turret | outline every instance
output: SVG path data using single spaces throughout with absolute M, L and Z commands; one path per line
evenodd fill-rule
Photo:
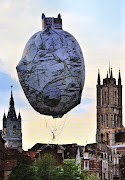
M 98 69 L 98 73 L 97 84 L 97 107 L 100 107 L 101 105 L 101 86 L 100 73 Z
M 107 79 L 108 77 L 108 70 L 107 72 Z
M 121 85 L 121 76 L 120 71 L 119 69 L 119 74 L 118 81 L 118 85 Z
M 19 111 L 18 120 L 21 120 L 21 116 Z
M 10 104 L 10 108 L 14 108 L 14 101 L 12 91 L 12 90 L 11 88 L 11 93 Z M 10 87 L 12 88 L 12 86 Z
M 45 14 L 43 12 L 42 14 L 42 19 L 46 18 L 45 17 Z
M 58 19 L 61 19 L 61 16 L 59 12 L 58 17 Z
M 7 119 L 5 114 L 4 112 L 3 119 L 3 129 L 6 128 L 6 121 Z
M 98 74 L 97 85 L 100 85 L 100 73 L 98 69 Z
M 111 70 L 110 78 L 113 78 L 112 67 Z

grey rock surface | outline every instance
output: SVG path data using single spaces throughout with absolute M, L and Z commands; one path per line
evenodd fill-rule
M 61 117 L 81 102 L 81 95 L 84 83 L 85 73 L 84 61 L 83 57 L 82 52 L 78 43 L 74 37 L 66 31 L 53 29 L 49 28 L 51 29 L 46 29 L 35 34 L 30 38 L 25 47 L 22 58 L 18 65 L 17 64 L 17 69 L 19 80 L 26 96 L 29 102 L 34 109 L 41 114 L 50 115 L 54 117 Z

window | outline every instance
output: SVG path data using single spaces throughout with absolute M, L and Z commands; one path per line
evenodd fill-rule
M 117 98 L 117 94 L 115 90 L 115 104 L 116 106 Z
M 13 133 L 14 135 L 17 131 L 17 129 L 15 125 L 13 127 Z
M 104 102 L 106 105 L 106 93 L 105 91 L 104 98 Z
M 88 163 L 89 162 L 85 161 L 85 167 L 87 167 Z
M 101 115 L 101 120 L 103 126 L 103 115 Z

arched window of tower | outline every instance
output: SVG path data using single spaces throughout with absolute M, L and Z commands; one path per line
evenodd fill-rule
M 115 106 L 117 103 L 117 92 L 115 90 Z
M 105 92 L 104 101 L 106 105 L 106 90 Z
M 103 125 L 103 115 L 101 115 L 101 121 L 102 123 L 101 124 Z
M 13 127 L 13 133 L 14 135 L 17 131 L 17 129 L 15 125 Z

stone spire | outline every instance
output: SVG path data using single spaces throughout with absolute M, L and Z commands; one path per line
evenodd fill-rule
M 108 77 L 108 70 L 107 72 L 107 79 Z
M 14 108 L 14 101 L 13 97 L 12 88 L 14 86 L 11 86 L 11 91 L 10 104 L 10 108 Z
M 121 85 L 121 74 L 119 69 L 119 74 L 118 81 L 118 85 Z
M 18 120 L 21 120 L 21 115 L 19 111 Z
M 7 119 L 5 114 L 4 112 L 3 119 L 3 128 L 6 128 L 6 121 Z
M 100 73 L 98 69 L 98 74 L 97 85 L 100 85 Z
M 113 78 L 112 67 L 111 70 L 110 78 Z
M 17 119 L 17 118 L 14 105 L 14 100 L 12 90 L 13 85 L 12 87 L 11 85 L 11 94 L 10 101 L 10 105 L 7 117 L 11 117 L 9 118 L 13 121 Z

